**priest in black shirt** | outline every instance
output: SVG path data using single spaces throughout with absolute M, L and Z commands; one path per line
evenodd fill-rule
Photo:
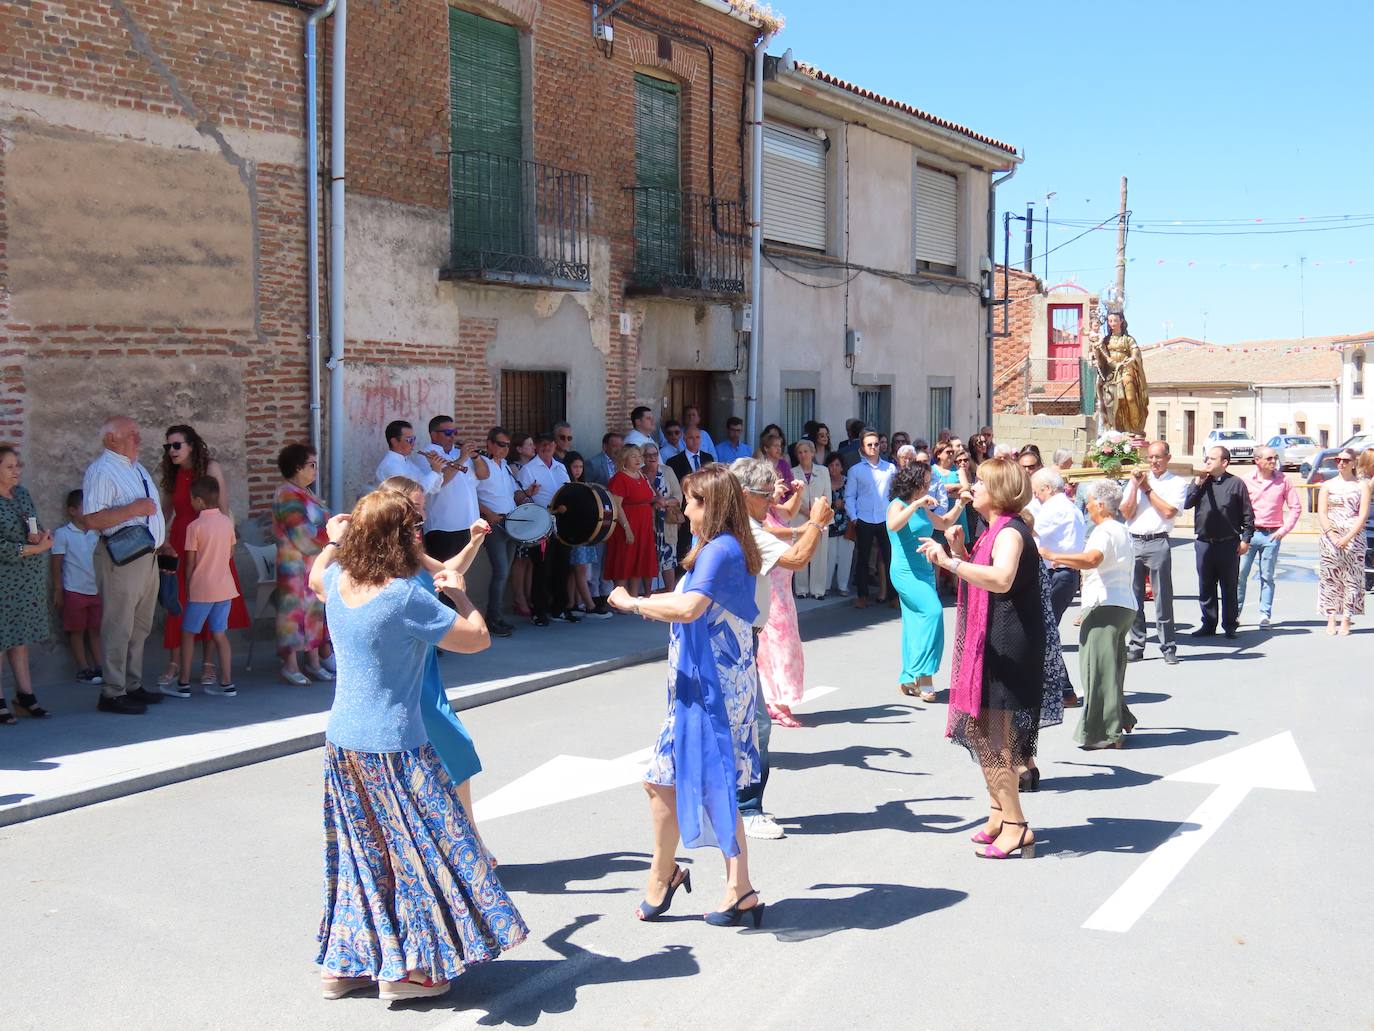
M 1196 561 L 1202 622 L 1192 636 L 1215 636 L 1218 625 L 1218 587 L 1221 595 L 1220 624 L 1227 638 L 1236 638 L 1238 623 L 1238 585 L 1240 557 L 1248 550 L 1254 527 L 1253 511 L 1248 490 L 1242 480 L 1228 472 L 1230 454 L 1227 448 L 1215 445 L 1206 454 L 1205 469 L 1188 487 L 1184 507 L 1194 511 Z

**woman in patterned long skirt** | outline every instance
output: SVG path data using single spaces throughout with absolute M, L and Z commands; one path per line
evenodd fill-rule
M 16 449 L 9 445 L 0 445 L 0 658 L 8 658 L 16 686 L 16 704 L 20 711 L 36 718 L 46 717 L 49 713 L 40 705 L 33 691 L 29 666 L 28 645 L 46 640 L 50 631 L 50 609 L 46 603 L 48 556 L 52 543 L 52 534 L 37 523 L 37 512 L 30 494 L 19 482 L 23 465 Z M 12 725 L 17 721 L 6 704 L 0 688 L 0 725 Z
M 521 943 L 529 931 L 496 876 L 452 780 L 428 738 L 420 709 L 426 656 L 435 646 L 458 653 L 480 652 L 490 644 L 485 621 L 446 571 L 435 578 L 456 606 L 449 610 L 414 579 L 423 561 L 418 531 L 423 519 L 405 496 L 381 489 L 362 498 L 347 519 L 336 516 L 328 525 L 329 541 L 310 572 L 310 588 L 324 600 L 338 659 L 338 679 L 326 734 L 324 815 L 325 833 L 325 907 L 318 937 L 324 996 L 333 1000 L 376 983 L 385 1001 L 442 995 L 459 974 Z
M 635 598 L 621 585 L 607 599 L 613 608 L 672 624 L 669 648 L 669 708 L 645 779 L 654 830 L 653 857 L 644 899 L 635 913 L 640 920 L 658 920 L 666 913 L 678 888 L 692 892 L 690 872 L 677 865 L 675 855 L 679 839 L 689 848 L 718 846 L 725 859 L 727 881 L 722 905 L 704 918 L 714 926 L 734 926 L 747 917 L 757 928 L 764 910 L 750 879 L 746 840 L 737 805 L 737 791 L 759 781 L 760 765 L 755 717 L 756 686 L 752 670 L 752 623 L 758 611 L 754 598 L 756 574 L 762 565 L 740 486 L 724 464 L 709 464 L 682 480 L 686 515 L 697 541 L 682 562 L 687 572 L 674 592 L 646 598 Z
M 1343 449 L 1336 458 L 1338 475 L 1321 486 L 1318 499 L 1318 520 L 1322 533 L 1319 539 L 1319 611 L 1328 617 L 1327 635 L 1349 635 L 1353 616 L 1364 613 L 1364 569 L 1366 553 L 1365 525 L 1369 512 L 1372 480 L 1360 480 L 1356 475 L 1357 456 L 1351 449 Z
M 770 604 L 768 620 L 757 639 L 757 663 L 760 682 L 770 718 L 783 727 L 797 728 L 802 726 L 790 709 L 804 697 L 805 666 L 793 586 L 794 572 L 776 564 L 767 575 L 770 587 Z M 790 545 L 796 542 L 799 531 L 793 525 L 805 493 L 792 482 L 785 481 L 780 477 L 775 488 L 775 498 L 783 497 L 783 490 L 791 491 L 783 500 L 771 505 L 764 521 L 764 528 Z

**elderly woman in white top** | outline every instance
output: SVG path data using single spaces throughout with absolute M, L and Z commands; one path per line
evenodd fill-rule
M 811 440 L 803 438 L 794 445 L 798 464 L 791 469 L 791 481 L 803 484 L 802 497 L 797 515 L 791 520 L 791 525 L 798 528 L 806 526 L 813 503 L 820 498 L 830 499 L 831 479 L 829 470 L 816 461 L 816 448 Z M 824 598 L 828 587 L 829 553 L 826 535 L 822 535 L 813 557 L 804 568 L 793 573 L 793 592 L 798 597 Z
M 1056 552 L 1041 546 L 1041 555 L 1047 562 L 1082 571 L 1082 617 L 1079 653 L 1083 708 L 1075 738 L 1084 749 L 1121 748 L 1137 722 L 1124 700 L 1124 682 L 1127 665 L 1126 636 L 1136 612 L 1132 581 L 1134 565 L 1132 545 L 1124 526 L 1118 519 L 1122 494 L 1120 486 L 1113 480 L 1096 480 L 1082 487 L 1088 518 L 1095 524 L 1081 553 Z

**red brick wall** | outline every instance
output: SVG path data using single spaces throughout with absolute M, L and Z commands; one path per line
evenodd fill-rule
M 1024 413 L 1026 379 L 1023 372 L 1026 360 L 1030 354 L 1033 322 L 1037 306 L 1042 304 L 1041 283 L 1038 277 L 1017 269 L 1009 269 L 1004 293 L 1003 267 L 999 266 L 994 273 L 995 295 L 998 300 L 1010 300 L 1009 304 L 997 311 L 995 318 L 995 333 L 1002 334 L 1004 313 L 1008 335 L 995 337 L 993 374 L 994 394 L 993 412 L 998 413 Z

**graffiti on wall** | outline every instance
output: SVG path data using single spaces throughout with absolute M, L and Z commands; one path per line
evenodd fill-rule
M 427 366 L 390 366 L 363 364 L 345 364 L 344 414 L 345 418 L 344 463 L 345 502 L 349 505 L 361 494 L 375 485 L 375 470 L 386 449 L 384 430 L 389 422 L 400 419 L 410 422 L 415 428 L 418 444 L 429 440 L 425 426 L 433 415 L 454 413 L 454 373 L 451 367 Z

